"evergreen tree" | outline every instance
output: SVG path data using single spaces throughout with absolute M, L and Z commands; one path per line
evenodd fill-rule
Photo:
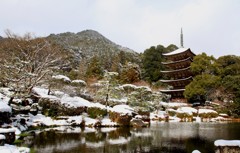
M 156 47 L 153 46 L 148 49 L 146 49 L 142 55 L 142 60 L 144 72 L 143 73 L 143 79 L 144 79 L 151 83 L 151 82 L 155 82 L 159 80 L 159 79 L 163 77 L 163 75 L 161 72 L 161 70 L 164 70 L 164 66 L 160 63 L 164 61 L 166 61 L 165 60 L 162 54 L 165 53 L 172 51 L 177 49 L 177 46 L 170 44 L 167 48 L 163 47 L 165 46 L 159 45 Z
M 104 72 L 102 68 L 102 65 L 101 65 L 99 57 L 95 56 L 90 60 L 86 73 L 86 76 L 89 77 L 102 77 Z

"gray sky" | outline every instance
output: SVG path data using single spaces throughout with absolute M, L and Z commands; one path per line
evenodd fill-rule
M 118 44 L 132 49 L 138 52 L 142 52 L 151 46 L 155 46 L 159 44 L 166 46 L 173 44 L 180 45 L 180 29 L 183 28 L 184 40 L 184 47 L 188 47 L 197 54 L 205 52 L 209 55 L 213 55 L 216 57 L 229 54 L 240 55 L 240 0 L 0 0 L 0 35 L 4 37 L 4 30 L 9 29 L 15 33 L 19 34 L 23 34 L 27 32 L 31 32 L 38 36 L 46 36 L 52 33 L 75 32 L 79 32 L 83 30 L 90 29 L 96 30 L 109 39 Z

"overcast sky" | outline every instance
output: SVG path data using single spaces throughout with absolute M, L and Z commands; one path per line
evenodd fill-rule
M 184 40 L 184 47 L 189 48 L 197 54 L 205 52 L 209 55 L 213 55 L 217 57 L 230 54 L 240 55 L 240 0 L 0 0 L 0 35 L 4 37 L 4 30 L 9 29 L 15 33 L 19 34 L 23 34 L 27 32 L 31 32 L 38 36 L 46 36 L 52 33 L 75 32 L 79 32 L 83 30 L 90 29 L 97 31 L 112 41 L 122 46 L 130 48 L 138 52 L 142 52 L 151 46 L 155 46 L 161 44 L 165 46 L 172 44 L 180 46 L 180 29 L 183 28 Z

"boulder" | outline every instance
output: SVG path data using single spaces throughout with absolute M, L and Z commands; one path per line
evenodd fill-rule
M 146 127 L 147 126 L 142 119 L 138 119 L 134 118 L 130 121 L 130 126 L 137 127 Z
M 110 120 L 117 123 L 121 126 L 130 126 L 130 122 L 132 118 L 132 116 L 127 114 L 124 114 L 124 115 L 120 113 L 116 112 L 109 112 L 109 116 Z
M 68 107 L 64 105 L 61 104 L 59 99 L 54 99 L 44 98 L 44 97 L 39 99 L 39 106 L 43 107 L 42 108 L 43 113 L 49 116 L 56 116 L 65 115 L 72 116 L 79 115 L 86 111 L 87 108 L 85 106 L 79 107 Z
M 5 141 L 6 143 L 11 144 L 15 141 L 15 129 L 11 128 L 0 128 L 0 135 L 4 135 L 5 137 Z

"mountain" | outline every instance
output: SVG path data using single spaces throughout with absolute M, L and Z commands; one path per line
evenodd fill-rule
M 102 35 L 98 32 L 93 30 L 85 30 L 77 33 L 65 32 L 67 33 L 53 34 L 49 35 L 47 38 L 52 42 L 62 46 L 71 53 L 74 59 L 74 67 L 79 66 L 79 62 L 83 60 L 89 60 L 94 57 L 98 57 L 106 62 L 110 60 L 112 61 L 117 56 L 121 54 L 125 54 L 124 55 L 127 59 L 127 61 L 138 63 L 140 61 L 140 57 L 138 53 L 128 48 L 124 47 L 121 46 L 111 41 Z

